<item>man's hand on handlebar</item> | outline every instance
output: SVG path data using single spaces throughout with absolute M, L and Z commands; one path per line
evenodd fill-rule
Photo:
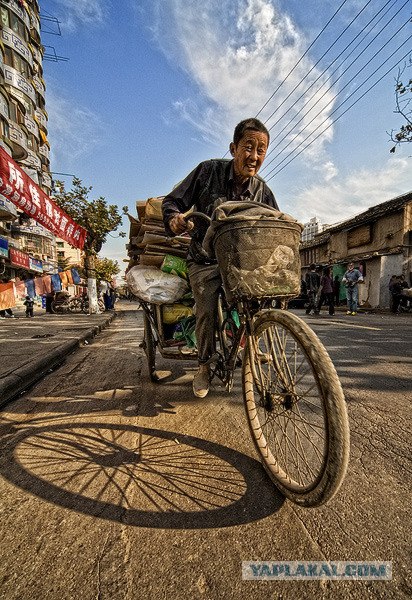
M 190 230 L 193 228 L 193 221 L 186 221 L 185 216 L 181 213 L 176 213 L 169 221 L 168 225 L 174 234 L 178 235 Z

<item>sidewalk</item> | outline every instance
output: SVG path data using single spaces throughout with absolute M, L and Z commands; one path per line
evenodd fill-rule
M 115 316 L 116 312 L 108 312 L 93 315 L 79 314 L 56 315 L 46 313 L 41 309 L 35 308 L 35 317 L 26 319 L 24 309 L 13 309 L 16 318 L 0 319 L 0 408 L 22 393 L 39 380 L 47 373 L 63 363 L 67 355 L 71 353 L 84 343 L 88 343 L 103 329 L 108 326 Z

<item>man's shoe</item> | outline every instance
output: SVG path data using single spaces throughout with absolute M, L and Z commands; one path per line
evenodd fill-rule
M 351 311 L 347 311 L 346 313 L 347 315 L 351 315 L 353 313 Z
M 194 377 L 193 382 L 193 392 L 195 396 L 199 398 L 205 398 L 209 391 L 210 379 L 209 369 L 208 365 L 200 365 L 197 372 Z
M 358 312 L 352 312 L 351 315 L 355 316 L 357 313 Z

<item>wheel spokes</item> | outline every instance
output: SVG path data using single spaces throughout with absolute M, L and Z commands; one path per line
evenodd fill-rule
M 256 400 L 256 417 L 259 424 L 256 428 L 259 446 L 266 455 L 267 459 L 276 465 L 288 482 L 299 488 L 305 488 L 314 485 L 322 473 L 327 449 L 327 427 L 321 391 L 309 360 L 297 340 L 281 325 L 273 323 L 251 339 L 251 362 Z

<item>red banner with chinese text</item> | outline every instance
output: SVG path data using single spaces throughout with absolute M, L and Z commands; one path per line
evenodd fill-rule
M 29 255 L 19 250 L 10 247 L 9 252 L 9 256 L 11 265 L 24 268 L 29 270 L 30 264 L 30 259 Z
M 21 210 L 55 235 L 77 248 L 82 249 L 84 245 L 87 232 L 60 208 L 17 164 L 7 153 L 4 149 L 0 147 L 0 192 Z

